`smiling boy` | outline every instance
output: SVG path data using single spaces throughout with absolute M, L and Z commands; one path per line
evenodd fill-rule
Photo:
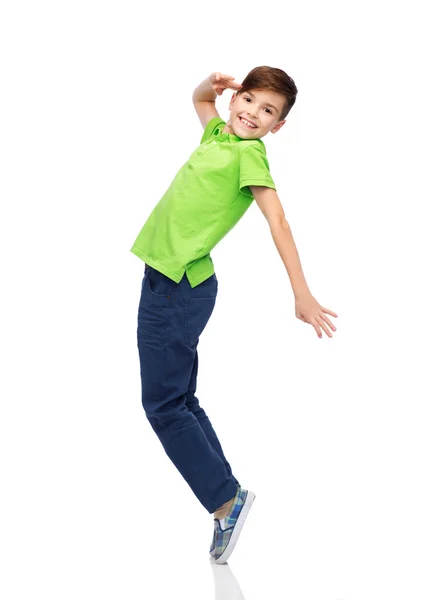
M 261 139 L 269 133 L 277 133 L 286 123 L 286 117 L 295 102 L 298 91 L 293 80 L 281 69 L 264 66 L 252 69 L 240 85 L 229 75 L 214 72 L 193 91 L 193 103 L 204 130 L 200 145 L 181 168 L 139 233 L 131 249 L 145 264 L 139 308 L 137 336 L 140 361 L 143 407 L 150 423 L 168 455 L 205 508 L 214 515 L 214 533 L 210 553 L 216 563 L 226 562 L 234 548 L 255 497 L 254 493 L 241 487 L 224 455 L 221 445 L 209 419 L 195 395 L 198 366 L 197 348 L 200 336 L 212 313 L 217 296 L 218 284 L 210 252 L 239 221 L 254 199 L 268 222 L 275 245 L 287 271 L 295 298 L 295 316 L 313 326 L 318 336 L 322 337 L 321 328 L 329 338 L 336 329 L 326 314 L 337 317 L 336 313 L 320 305 L 310 292 L 305 279 L 296 247 L 270 172 L 264 144 Z M 227 122 L 223 121 L 216 110 L 215 99 L 228 88 L 234 90 L 229 106 L 230 114 Z M 246 256 L 236 258 L 244 273 Z

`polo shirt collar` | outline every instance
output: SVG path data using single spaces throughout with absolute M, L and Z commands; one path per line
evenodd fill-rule
M 228 133 L 224 133 L 222 131 L 226 124 L 227 123 L 223 122 L 218 125 L 213 131 L 214 140 L 215 139 L 218 141 L 228 141 L 232 143 L 240 142 L 242 141 L 246 141 L 246 139 L 240 137 L 233 134 Z M 256 138 L 261 145 L 265 152 L 266 148 L 262 139 Z
M 233 143 L 237 142 L 242 141 L 243 138 L 241 138 L 238 136 L 230 133 L 222 132 L 223 128 L 224 128 L 226 124 L 225 122 L 222 126 L 220 125 L 216 127 L 213 133 L 214 136 L 217 141 L 229 141 Z

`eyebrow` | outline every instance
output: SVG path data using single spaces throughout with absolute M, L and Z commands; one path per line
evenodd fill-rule
M 277 108 L 273 105 L 269 103 L 264 103 L 268 106 L 272 108 L 277 112 L 279 112 Z M 251 92 L 247 91 L 246 93 L 252 97 L 252 98 L 256 98 L 255 97 Z

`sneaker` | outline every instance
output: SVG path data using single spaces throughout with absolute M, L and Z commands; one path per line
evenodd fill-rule
M 215 544 L 216 534 L 216 527 L 214 530 L 213 539 L 210 548 L 210 555 L 213 555 L 214 553 Z
M 213 539 L 210 548 L 209 553 L 210 551 L 210 555 L 213 555 L 216 542 L 216 525 L 214 528 Z M 238 489 L 241 489 L 241 485 L 239 483 L 238 485 Z
M 214 519 L 214 532 L 213 541 L 210 548 L 210 554 L 217 564 L 225 564 L 235 547 L 247 516 L 256 496 L 253 492 L 243 489 L 239 486 L 233 504 L 228 515 L 222 519 Z

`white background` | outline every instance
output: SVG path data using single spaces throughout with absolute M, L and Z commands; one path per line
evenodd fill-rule
M 274 598 L 305 600 L 434 600 L 438 599 L 437 370 L 436 260 L 437 140 L 436 24 L 432 18 L 432 2 L 254 2 L 169 4 L 126 1 L 2 2 L 0 14 L 1 192 L 0 238 L 1 264 L 1 595 L 2 599 L 128 599 L 254 600 Z M 313 327 L 295 318 L 293 292 L 264 218 L 255 203 L 212 253 L 219 285 L 216 308 L 199 344 L 198 396 L 216 430 L 237 478 L 258 496 L 228 567 L 210 566 L 208 551 L 214 522 L 165 454 L 142 410 L 136 323 L 144 263 L 128 251 L 148 216 L 178 170 L 199 143 L 203 131 L 190 100 L 194 88 L 214 70 L 232 74 L 240 82 L 257 65 L 277 66 L 293 77 L 299 95 L 280 133 L 264 137 L 273 177 L 297 245 L 308 284 L 317 301 L 338 313 L 334 338 L 318 338 Z M 229 89 L 216 103 L 222 117 L 228 119 Z

